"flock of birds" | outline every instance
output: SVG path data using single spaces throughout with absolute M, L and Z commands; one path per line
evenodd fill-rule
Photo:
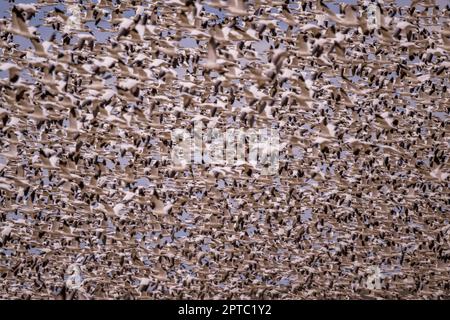
M 0 36 L 0 299 L 317 299 L 321 298 L 360 299 L 441 299 L 450 298 L 449 146 L 448 117 L 450 110 L 450 9 L 448 3 L 414 0 L 403 6 L 392 0 L 319 1 L 203 1 L 185 0 L 151 1 L 71 1 L 39 0 L 35 3 L 3 2 Z M 171 131 L 178 128 L 191 129 L 196 120 L 214 128 L 275 128 L 281 137 L 278 174 L 262 175 L 260 167 L 244 162 L 229 167 L 198 162 L 176 167 L 171 162 Z

